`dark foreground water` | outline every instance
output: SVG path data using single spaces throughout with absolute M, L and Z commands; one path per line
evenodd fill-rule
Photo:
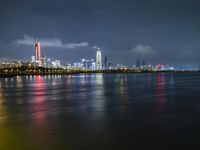
M 0 78 L 0 150 L 72 150 L 76 149 L 80 150 L 84 149 L 88 150 L 127 149 L 180 149 L 185 148 L 189 149 L 200 149 L 200 73 L 146 73 L 142 74 L 84 74 L 64 76 L 29 76 L 9 78 Z

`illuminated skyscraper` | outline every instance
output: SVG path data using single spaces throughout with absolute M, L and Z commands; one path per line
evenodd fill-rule
M 102 70 L 102 63 L 101 52 L 99 48 L 98 49 L 96 55 L 96 69 L 98 70 Z
M 36 41 L 35 44 L 36 57 L 36 61 L 40 66 L 41 64 L 41 46 L 40 42 Z

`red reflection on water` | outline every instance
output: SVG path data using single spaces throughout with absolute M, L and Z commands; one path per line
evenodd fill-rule
M 36 80 L 35 85 L 36 102 L 35 101 L 36 104 L 43 103 L 44 103 L 44 98 L 43 94 L 45 86 L 44 88 L 44 81 L 43 77 L 39 76 L 36 76 L 35 82 Z
M 34 92 L 35 100 L 34 98 L 34 103 L 31 104 L 30 108 L 32 112 L 32 122 L 30 128 L 30 136 L 32 143 L 36 142 L 36 146 L 40 147 L 44 147 L 49 144 L 49 138 L 51 137 L 51 133 L 50 132 L 47 118 L 47 114 L 48 110 L 46 102 L 46 92 L 45 81 L 43 76 L 36 76 L 35 78 Z
M 39 123 L 43 122 L 46 116 L 46 111 L 47 107 L 45 101 L 45 92 L 46 94 L 45 89 L 44 78 L 41 76 L 36 76 L 35 81 L 35 88 L 34 92 L 35 96 L 35 101 L 32 108 L 33 108 L 34 112 L 35 112 L 34 115 L 34 119 L 33 117 L 34 121 L 35 121 Z
M 165 94 L 164 96 L 165 90 L 165 85 L 164 74 L 162 73 L 158 73 L 157 76 L 156 92 L 157 101 L 159 105 L 164 105 L 165 101 Z

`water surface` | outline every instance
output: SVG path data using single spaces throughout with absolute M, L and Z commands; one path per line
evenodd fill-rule
M 28 76 L 8 78 L 0 78 L 0 149 L 21 150 L 50 150 L 65 149 L 69 150 L 80 149 L 94 150 L 119 149 L 178 149 L 183 148 L 194 149 L 199 147 L 200 125 L 200 73 L 145 73 L 141 74 L 81 74 L 61 76 Z

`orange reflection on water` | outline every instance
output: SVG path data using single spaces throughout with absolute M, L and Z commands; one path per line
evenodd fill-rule
M 22 77 L 20 76 L 16 76 L 16 87 L 19 89 L 23 87 Z
M 120 77 L 120 81 L 119 85 L 120 83 L 119 87 L 120 95 L 123 99 L 121 100 L 128 99 L 129 98 L 128 93 L 128 85 L 127 76 L 126 75 L 122 75 L 124 76 Z

